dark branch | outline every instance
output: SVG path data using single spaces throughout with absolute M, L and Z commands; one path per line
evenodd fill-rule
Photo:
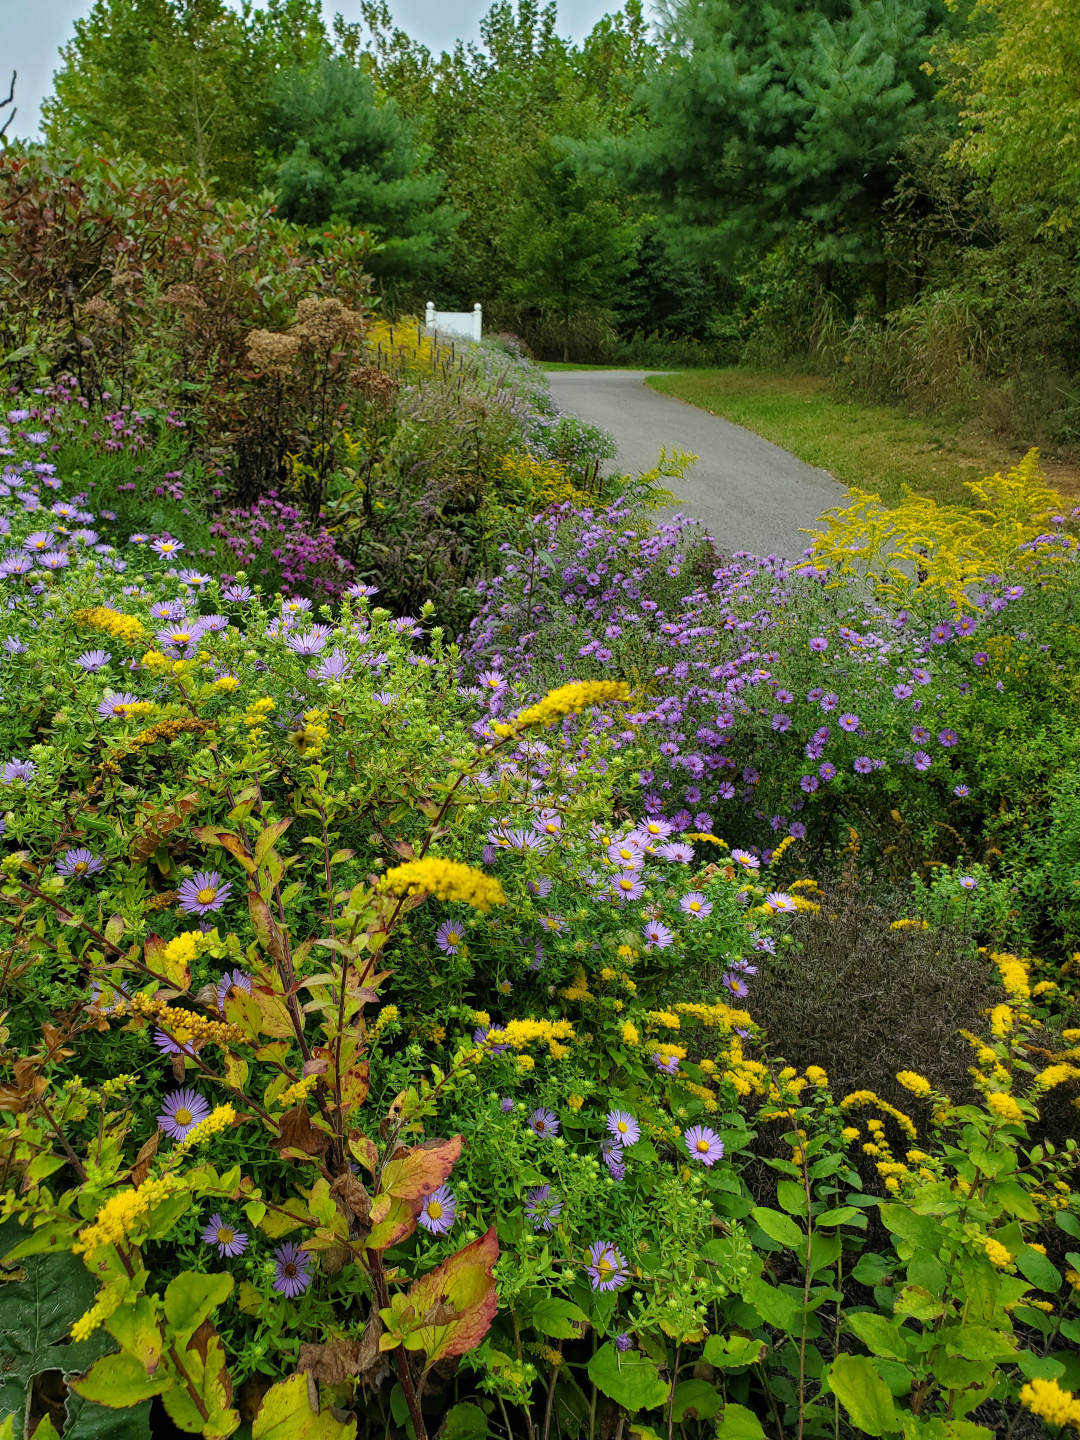
M 17 71 L 13 70 L 12 78 L 9 89 L 9 95 L 4 100 L 0 100 L 0 110 L 13 102 L 15 93 L 15 88 L 17 77 Z M 17 113 L 17 106 L 11 112 L 0 129 L 0 141 L 4 138 L 6 132 L 11 122 Z

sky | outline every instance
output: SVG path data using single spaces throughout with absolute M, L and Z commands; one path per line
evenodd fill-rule
M 0 0 L 0 99 L 6 98 L 11 69 L 18 70 L 16 97 L 18 114 L 8 130 L 8 137 L 32 138 L 38 131 L 40 101 L 50 92 L 52 75 L 58 64 L 58 48 L 72 36 L 74 19 L 90 10 L 91 0 Z M 389 0 L 395 23 L 435 52 L 452 48 L 455 39 L 479 39 L 478 21 L 489 7 L 488 0 Z M 619 9 L 620 0 L 559 0 L 559 31 L 576 39 L 582 38 L 603 14 Z M 358 6 L 348 0 L 323 0 L 328 21 L 337 10 L 348 20 L 360 18 Z M 11 110 L 0 111 L 0 126 Z

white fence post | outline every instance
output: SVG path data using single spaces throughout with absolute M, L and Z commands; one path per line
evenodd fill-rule
M 473 316 L 473 339 L 478 342 L 482 339 L 482 306 L 479 302 L 474 305 Z
M 435 306 L 434 302 L 429 300 L 426 304 L 425 323 L 427 329 L 433 329 L 435 326 Z

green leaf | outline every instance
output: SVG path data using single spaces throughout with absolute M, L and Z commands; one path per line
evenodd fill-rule
M 442 1310 L 452 1312 L 453 1318 L 445 1321 L 435 1320 L 412 1329 L 406 1341 L 407 1349 L 422 1348 L 426 1354 L 428 1368 L 442 1359 L 461 1355 L 476 1347 L 488 1332 L 497 1310 L 493 1269 L 499 1255 L 496 1231 L 493 1225 L 486 1233 L 451 1256 L 410 1286 L 407 1296 L 409 1303 L 420 1317 Z
M 765 1342 L 739 1335 L 710 1335 L 706 1341 L 702 1358 L 708 1363 L 719 1368 L 736 1368 L 758 1363 L 767 1349 Z
M 816 1227 L 833 1226 L 852 1224 L 864 1229 L 867 1223 L 865 1215 L 857 1208 L 853 1206 L 845 1206 L 828 1210 L 813 1218 Z
M 577 1306 L 570 1302 L 551 1296 L 546 1296 L 533 1305 L 531 1312 L 531 1324 L 541 1334 L 554 1338 L 580 1338 L 589 1323 L 588 1316 Z
M 935 1360 L 932 1369 L 933 1375 L 944 1389 L 964 1389 L 971 1385 L 984 1383 L 996 1368 L 994 1361 L 976 1361 L 954 1356 L 945 1355 Z
M 798 1248 L 805 1243 L 805 1232 L 787 1215 L 774 1210 L 762 1207 L 754 1207 L 750 1212 L 753 1219 L 770 1238 L 792 1249 Z
M 894 1271 L 897 1267 L 894 1258 L 882 1256 L 874 1252 L 868 1252 L 860 1256 L 851 1273 L 853 1278 L 859 1283 L 871 1287 L 878 1285 L 884 1276 Z
M 657 1366 L 636 1350 L 620 1354 L 610 1341 L 598 1350 L 588 1364 L 588 1376 L 600 1391 L 632 1413 L 637 1410 L 656 1408 L 669 1397 L 669 1384 L 660 1378 Z
M 789 1180 L 782 1180 L 777 1183 L 777 1199 L 782 1208 L 790 1214 L 795 1215 L 805 1216 L 807 1212 L 807 1204 L 805 1188 L 802 1183 Z
M 252 1426 L 252 1440 L 355 1440 L 356 1419 L 343 1422 L 336 1419 L 330 1407 L 318 1413 L 312 1411 L 309 1401 L 307 1375 L 298 1374 L 272 1386 L 264 1397 Z
M 729 1402 L 724 1408 L 723 1418 L 717 1432 L 718 1440 L 765 1440 L 765 1433 L 761 1423 L 752 1411 L 741 1405 Z
M 70 1391 L 66 1403 L 66 1424 L 63 1432 L 64 1440 L 151 1440 L 150 1424 L 151 1402 L 147 1400 L 120 1413 L 98 1404 L 86 1400 Z
M 440 1432 L 440 1440 L 482 1440 L 490 1434 L 487 1415 L 477 1406 L 464 1401 L 452 1407 L 447 1413 Z
M 744 1299 L 756 1309 L 765 1323 L 792 1333 L 799 1323 L 800 1304 L 785 1292 L 769 1285 L 759 1277 L 752 1277 L 743 1283 L 742 1294 Z
M 937 1338 L 944 1342 L 948 1353 L 977 1361 L 1007 1361 L 1016 1359 L 1016 1343 L 1012 1336 L 988 1326 L 976 1325 L 967 1325 L 943 1330 Z
M 676 1384 L 672 1404 L 672 1418 L 677 1423 L 681 1423 L 687 1416 L 701 1420 L 711 1419 L 719 1412 L 721 1405 L 721 1397 L 717 1389 L 705 1379 L 689 1379 Z
M 988 1202 L 997 1202 L 1018 1219 L 1037 1223 L 1040 1218 L 1027 1190 L 1019 1183 L 1015 1181 L 996 1182 L 988 1187 L 987 1198 Z
M 1060 1380 L 1065 1373 L 1066 1367 L 1062 1360 L 1048 1356 L 1037 1356 L 1024 1350 L 1016 1357 L 1021 1371 L 1028 1380 L 1036 1378 L 1048 1380 Z
M 1040 1290 L 1050 1294 L 1056 1293 L 1062 1284 L 1061 1274 L 1048 1258 L 1039 1251 L 1034 1249 L 1029 1245 L 1024 1245 L 1015 1257 L 1017 1268 L 1023 1276 Z
M 839 1399 L 855 1428 L 873 1436 L 881 1436 L 902 1430 L 902 1419 L 895 1406 L 888 1386 L 868 1357 L 840 1354 L 834 1360 L 828 1374 L 829 1386 Z
M 1080 1218 L 1070 1212 L 1060 1211 L 1055 1213 L 1055 1223 L 1063 1231 L 1073 1237 L 1080 1239 Z
M 846 1317 L 847 1323 L 856 1336 L 876 1355 L 895 1360 L 906 1361 L 908 1357 L 907 1343 L 897 1327 L 877 1312 L 847 1312 Z
M 90 1339 L 77 1343 L 67 1341 L 72 1323 L 93 1305 L 98 1285 L 80 1260 L 70 1253 L 29 1255 L 22 1267 L 26 1278 L 7 1277 L 0 1288 L 0 1415 L 25 1412 L 27 1391 L 35 1376 L 53 1369 L 65 1375 L 86 1370 L 101 1355 L 115 1346 L 112 1337 L 100 1329 Z M 0 1229 L 0 1249 L 8 1250 L 22 1231 L 11 1221 Z
M 944 1305 L 943 1300 L 937 1299 L 922 1287 L 909 1285 L 902 1288 L 894 1301 L 894 1312 L 922 1321 L 933 1320 L 943 1313 Z
M 149 1376 L 139 1360 L 122 1352 L 106 1356 L 96 1362 L 83 1379 L 68 1379 L 69 1388 L 85 1399 L 116 1409 L 126 1409 L 165 1392 L 173 1382 L 171 1377 L 160 1372 L 154 1377 Z
M 234 1285 L 233 1277 L 227 1273 L 203 1274 L 182 1271 L 166 1288 L 164 1303 L 165 1315 L 169 1327 L 180 1336 L 189 1336 L 206 1320 L 214 1309 L 225 1301 L 231 1293 Z
M 906 1207 L 895 1204 L 884 1204 L 879 1207 L 879 1214 L 882 1221 L 890 1231 L 916 1246 L 936 1254 L 940 1248 L 942 1235 L 938 1222 L 933 1217 L 917 1215 Z

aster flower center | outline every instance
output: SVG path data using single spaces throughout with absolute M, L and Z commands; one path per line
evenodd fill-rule
M 699 1138 L 695 1147 L 699 1153 L 706 1153 L 709 1148 L 709 1142 L 703 1138 Z
M 439 1201 L 429 1201 L 428 1208 L 428 1214 L 431 1219 L 436 1220 L 440 1219 L 443 1214 L 443 1207 Z
M 695 912 L 700 911 L 701 907 L 701 903 L 696 901 L 691 901 L 689 905 L 690 909 Z
M 290 1279 L 296 1279 L 299 1274 L 299 1266 L 294 1262 L 290 1261 L 283 1264 L 282 1268 L 282 1272 L 285 1278 Z
M 212 887 L 206 887 L 197 892 L 197 899 L 200 904 L 208 904 L 212 902 L 216 895 L 216 889 Z
M 607 1256 L 601 1256 L 596 1265 L 598 1273 L 604 1282 L 609 1281 L 615 1272 L 615 1267 Z
M 226 1245 L 232 1244 L 235 1237 L 235 1232 L 229 1227 L 222 1226 L 217 1231 L 217 1239 L 219 1243 Z
M 452 930 L 447 933 L 447 942 L 454 945 L 460 944 L 461 938 L 458 932 Z
M 88 868 L 88 862 L 84 861 L 77 861 L 73 868 L 75 871 L 80 873 L 85 872 Z
M 622 1134 L 628 1133 L 629 1128 L 624 1121 L 619 1121 L 617 1124 L 617 1128 Z
M 191 1111 L 185 1107 L 180 1107 L 175 1111 L 174 1118 L 177 1125 L 184 1126 L 190 1125 L 193 1121 L 193 1116 Z

